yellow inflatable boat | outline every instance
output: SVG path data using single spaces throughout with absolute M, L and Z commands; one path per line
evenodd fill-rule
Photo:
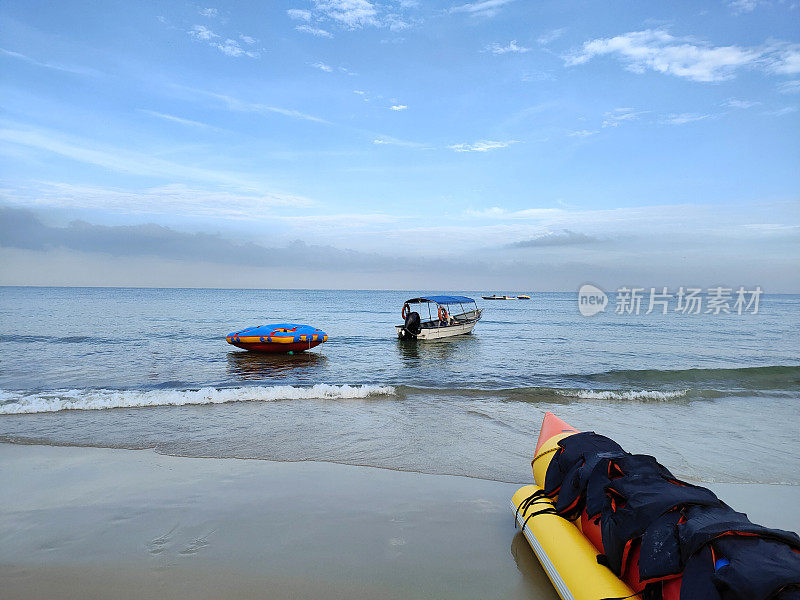
M 552 501 L 545 497 L 535 497 L 534 494 L 544 486 L 545 475 L 553 454 L 558 448 L 558 441 L 578 431 L 551 414 L 547 413 L 543 422 L 532 465 L 536 484 L 522 487 L 512 496 L 512 507 L 516 516 L 516 521 L 562 600 L 597 600 L 609 598 L 638 598 L 634 591 L 606 567 L 597 563 L 598 550 L 580 530 L 580 521 L 573 523 L 555 514 Z
M 532 462 L 535 485 L 522 486 L 512 497 L 515 519 L 562 600 L 617 600 L 646 597 L 663 600 L 796 600 L 800 598 L 800 537 L 796 533 L 758 525 L 720 500 L 711 490 L 676 478 L 652 456 L 627 454 L 614 440 L 592 432 L 581 433 L 551 413 L 546 413 Z

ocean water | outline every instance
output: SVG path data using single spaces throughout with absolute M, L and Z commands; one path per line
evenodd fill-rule
M 698 481 L 785 483 L 800 485 L 800 337 L 800 296 L 763 295 L 758 314 L 618 315 L 612 310 L 589 318 L 579 315 L 575 293 L 539 293 L 529 301 L 481 301 L 481 292 L 446 291 L 476 297 L 485 314 L 472 335 L 431 342 L 400 342 L 394 335 L 403 301 L 423 291 L 350 291 L 63 288 L 0 288 L 0 442 L 147 448 L 174 455 L 325 461 L 516 482 L 530 482 L 530 460 L 543 413 L 551 410 L 578 428 L 612 436 L 630 451 L 652 454 L 679 476 Z M 330 341 L 307 353 L 290 356 L 253 354 L 227 345 L 225 333 L 269 322 L 306 322 L 327 331 Z

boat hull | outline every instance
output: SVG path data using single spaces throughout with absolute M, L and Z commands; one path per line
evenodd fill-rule
M 256 352 L 269 353 L 297 353 L 305 351 L 320 345 L 322 341 L 303 342 L 291 343 L 250 343 L 230 341 L 230 344 L 243 349 Z
M 403 326 L 396 326 L 397 336 L 402 339 L 433 340 L 447 338 L 471 333 L 477 321 L 467 323 L 442 327 L 423 328 L 414 338 L 407 338 Z

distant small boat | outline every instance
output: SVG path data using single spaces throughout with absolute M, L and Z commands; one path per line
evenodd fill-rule
M 532 298 L 528 295 L 526 295 L 522 294 L 524 295 L 519 295 L 518 294 L 517 299 L 522 300 L 529 300 Z
M 513 299 L 515 298 L 511 296 L 499 295 L 493 295 L 491 296 L 482 296 L 483 299 L 488 300 L 508 300 Z
M 270 353 L 290 353 L 301 352 L 313 348 L 326 341 L 328 337 L 326 333 L 309 325 L 297 324 L 273 324 L 269 325 L 262 325 L 241 330 L 227 335 L 226 339 L 228 343 L 247 350 Z

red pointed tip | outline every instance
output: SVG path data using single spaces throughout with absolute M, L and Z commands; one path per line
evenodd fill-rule
M 538 454 L 539 450 L 544 443 L 552 437 L 559 434 L 567 432 L 577 433 L 579 431 L 550 412 L 546 412 L 542 422 L 540 433 L 536 445 L 535 454 Z

